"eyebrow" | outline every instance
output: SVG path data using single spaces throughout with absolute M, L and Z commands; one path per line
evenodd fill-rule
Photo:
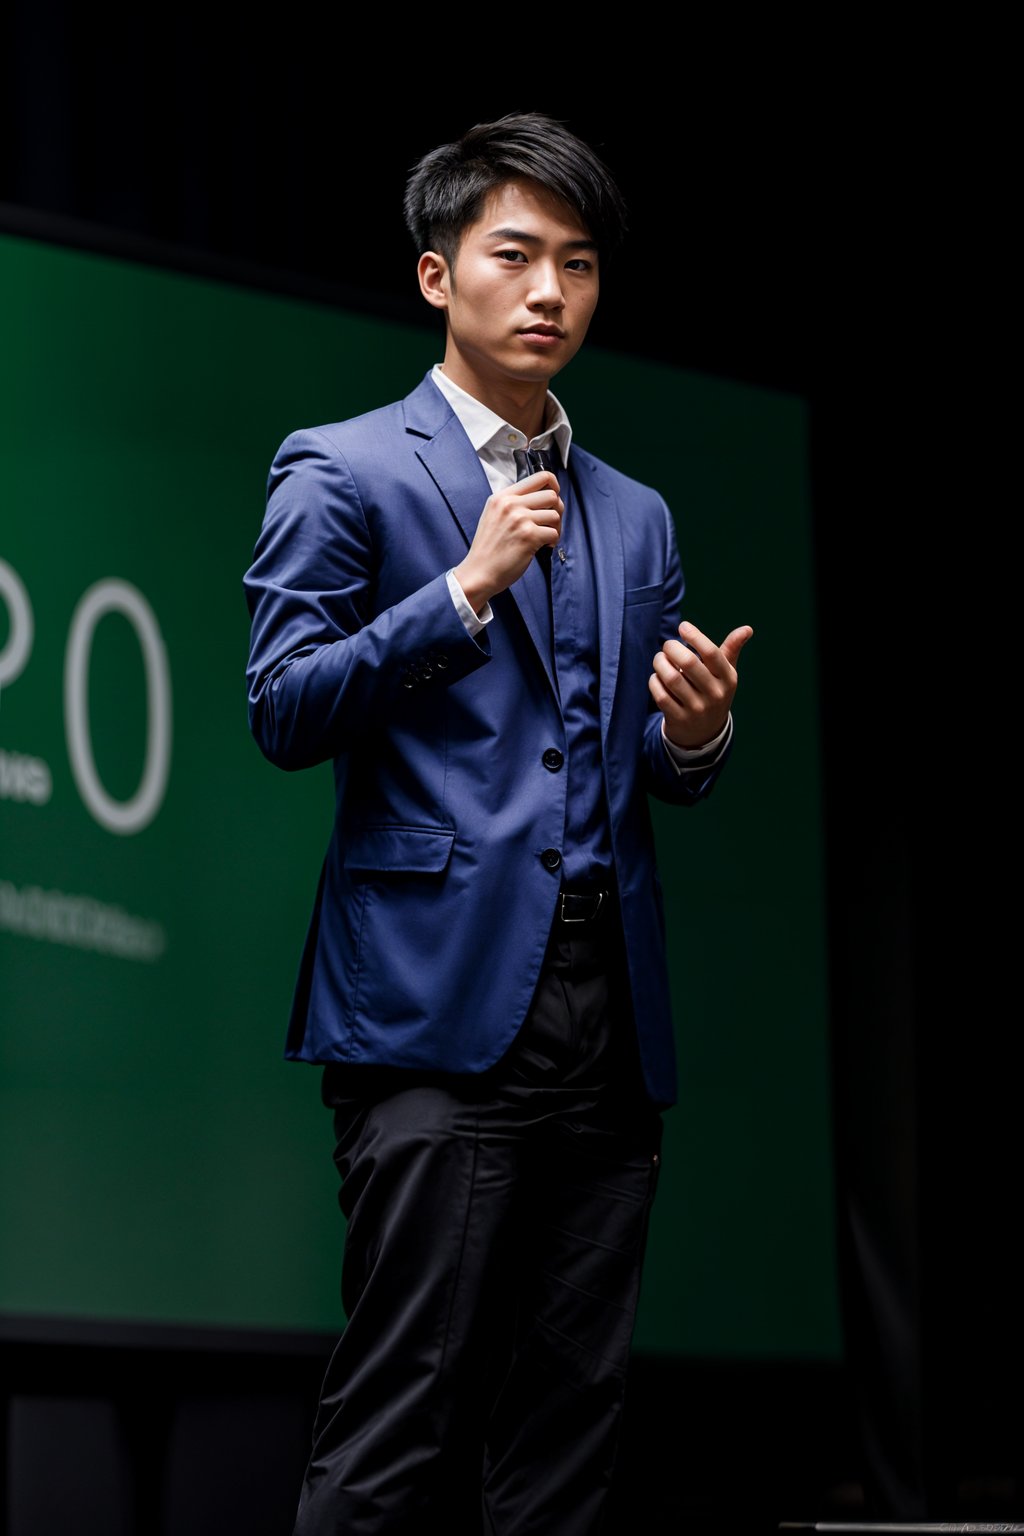
M 501 227 L 488 232 L 486 238 L 496 240 L 509 240 L 536 245 L 542 243 L 540 237 L 531 233 L 510 227 Z M 585 238 L 563 242 L 565 246 L 570 249 L 597 251 L 598 247 L 597 242 L 590 238 Z

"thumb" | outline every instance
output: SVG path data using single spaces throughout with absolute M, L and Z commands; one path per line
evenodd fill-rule
M 720 648 L 730 664 L 735 665 L 741 651 L 744 646 L 753 634 L 752 626 L 746 625 L 732 630 L 723 641 Z

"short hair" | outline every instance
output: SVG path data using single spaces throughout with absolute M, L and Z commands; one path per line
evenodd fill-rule
M 464 230 L 480 216 L 485 200 L 495 188 L 514 178 L 529 178 L 568 204 L 578 215 L 605 260 L 620 247 L 627 228 L 627 207 L 611 173 L 593 149 L 560 121 L 540 113 L 510 113 L 493 122 L 477 124 L 457 140 L 426 153 L 412 169 L 407 180 L 404 201 L 404 220 L 418 252 L 437 250 L 453 269 Z

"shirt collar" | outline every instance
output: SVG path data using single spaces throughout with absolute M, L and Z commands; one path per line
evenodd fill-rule
M 549 390 L 547 396 L 547 424 L 540 434 L 530 439 L 448 378 L 438 363 L 432 370 L 431 378 L 451 405 L 478 454 L 498 450 L 510 458 L 513 448 L 546 447 L 553 441 L 557 444 L 562 463 L 567 465 L 572 434 L 570 423 L 562 405 Z

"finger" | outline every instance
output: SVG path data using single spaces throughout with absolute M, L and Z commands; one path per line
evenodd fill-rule
M 716 648 L 712 647 L 707 658 L 698 652 L 696 646 L 687 643 L 668 638 L 661 649 L 670 662 L 676 669 L 685 673 L 693 672 L 708 664 L 708 659 L 713 657 Z
M 678 625 L 678 633 L 681 638 L 682 643 L 698 654 L 705 660 L 717 650 L 715 643 L 695 625 L 689 621 L 684 621 Z
M 553 530 L 557 534 L 560 530 L 562 515 L 558 508 L 543 508 L 531 509 L 530 520 L 535 527 Z
M 694 625 L 687 620 L 679 625 L 679 633 L 683 643 L 688 645 L 694 650 L 708 663 L 713 659 L 716 652 L 725 651 L 727 660 L 732 664 L 742 647 L 753 634 L 753 628 L 748 625 L 741 626 L 731 631 L 719 647 Z
M 553 489 L 556 493 L 560 493 L 560 486 L 557 478 L 551 471 L 541 470 L 516 482 L 515 488 L 518 492 L 523 489 L 530 491 L 541 489 Z
M 649 678 L 649 691 L 658 709 L 668 718 L 682 718 L 685 707 L 685 701 L 681 700 L 666 686 L 656 669 Z
M 733 666 L 743 646 L 753 634 L 752 626 L 746 625 L 733 629 L 719 647 L 691 623 L 684 621 L 679 627 L 680 641 L 666 641 L 666 649 L 672 647 L 670 654 L 681 666 L 686 664 L 680 648 L 685 647 L 698 656 L 713 675 L 720 678 L 726 677 Z
M 743 647 L 753 635 L 753 630 L 751 626 L 747 625 L 738 627 L 730 632 L 722 642 L 721 650 L 731 665 L 735 665 L 737 659 Z
M 514 504 L 521 505 L 531 508 L 544 508 L 554 506 L 560 511 L 564 510 L 563 503 L 557 489 L 543 488 L 523 493 L 517 489 L 517 493 L 514 498 Z
M 654 674 L 666 692 L 681 703 L 688 701 L 698 690 L 685 671 L 675 664 L 664 649 L 655 655 L 653 662 Z

